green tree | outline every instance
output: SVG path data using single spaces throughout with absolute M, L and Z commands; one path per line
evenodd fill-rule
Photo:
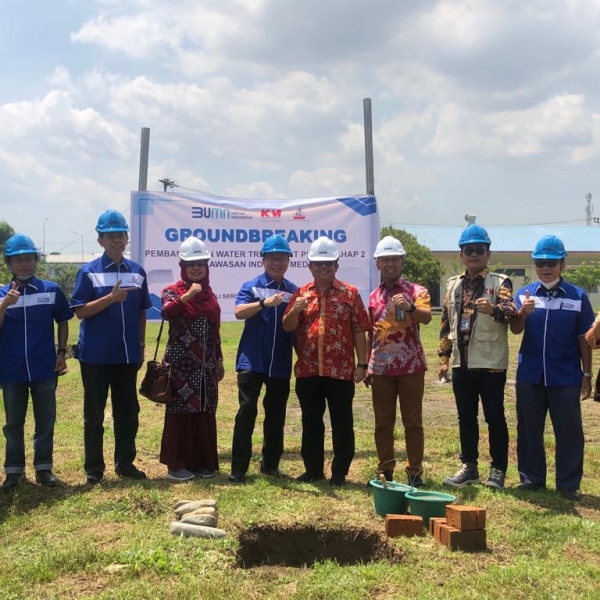
M 14 229 L 4 220 L 0 220 L 0 253 L 3 252 L 6 241 L 15 233 Z M 4 284 L 11 280 L 11 276 L 6 265 L 2 256 L 0 259 L 0 284 Z
M 588 293 L 596 291 L 597 286 L 600 282 L 600 262 L 592 261 L 590 263 L 582 262 L 577 268 L 573 269 L 565 270 L 563 274 L 568 281 L 580 287 Z
M 63 263 L 65 264 L 59 264 L 51 269 L 52 273 L 48 278 L 56 282 L 62 290 L 68 299 L 70 299 L 74 289 L 76 278 L 80 268 L 80 265 L 69 264 Z M 48 265 L 46 265 L 46 271 L 50 270 Z
M 428 288 L 431 292 L 438 289 L 443 273 L 441 265 L 434 257 L 430 249 L 419 243 L 415 236 L 401 229 L 397 229 L 392 226 L 387 226 L 381 229 L 381 238 L 390 235 L 400 240 L 406 252 L 404 275 L 408 280 L 418 283 Z

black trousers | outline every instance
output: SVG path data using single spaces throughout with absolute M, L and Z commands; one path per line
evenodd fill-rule
M 334 477 L 346 476 L 355 453 L 355 441 L 352 404 L 356 386 L 352 380 L 341 380 L 320 376 L 296 378 L 296 392 L 302 412 L 302 432 L 301 453 L 307 473 L 314 476 L 322 476 L 324 471 L 324 442 L 325 428 L 323 419 L 327 403 L 331 423 L 334 455 L 331 470 Z
M 104 416 L 109 389 L 111 397 L 115 444 L 114 461 L 116 470 L 131 465 L 136 457 L 135 439 L 137 434 L 139 423 L 138 415 L 140 410 L 136 391 L 138 364 L 120 364 L 104 365 L 80 362 L 82 379 L 84 390 L 84 447 L 85 453 L 84 468 L 87 474 L 99 474 L 104 472 L 105 466 L 103 452 Z
M 263 468 L 269 470 L 277 469 L 284 449 L 284 430 L 287 402 L 290 391 L 290 379 L 271 378 L 265 374 L 246 371 L 242 371 L 237 374 L 238 388 L 239 409 L 235 419 L 232 447 L 232 462 L 231 473 L 245 474 L 248 469 L 252 453 L 252 437 L 258 410 L 258 402 L 263 386 L 266 390 L 263 400 L 264 415 L 263 430 L 262 461 Z
M 506 473 L 508 462 L 508 449 L 509 439 L 504 407 L 504 391 L 506 379 L 506 371 L 492 372 L 485 370 L 477 370 L 461 367 L 452 369 L 452 382 L 458 415 L 461 451 L 460 458 L 463 463 L 477 463 L 479 455 L 478 450 L 479 433 L 478 412 L 478 404 L 480 398 L 489 434 L 489 451 L 491 458 L 491 466 Z

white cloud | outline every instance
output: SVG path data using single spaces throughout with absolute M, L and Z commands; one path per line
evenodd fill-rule
M 254 198 L 259 199 L 263 198 L 270 199 L 285 199 L 286 196 L 277 192 L 271 184 L 267 182 L 255 182 L 248 184 L 242 184 L 226 189 L 226 196 L 241 198 Z

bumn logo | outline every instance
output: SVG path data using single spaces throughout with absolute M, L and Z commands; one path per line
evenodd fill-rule
M 261 212 L 261 218 L 281 218 L 282 214 L 282 213 L 281 209 L 262 209 Z
M 226 209 L 211 207 L 192 207 L 192 218 L 198 219 L 202 218 L 209 219 L 230 219 L 230 210 Z

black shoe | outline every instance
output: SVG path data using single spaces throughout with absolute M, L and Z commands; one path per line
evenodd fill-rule
M 91 485 L 95 485 L 100 483 L 104 480 L 104 476 L 102 472 L 91 472 L 86 474 L 87 483 Z
M 246 478 L 245 474 L 241 473 L 231 473 L 229 476 L 229 481 L 232 483 L 238 484 L 242 484 L 246 483 Z
M 546 488 L 546 486 L 541 484 L 537 484 L 527 481 L 528 482 L 523 482 L 518 485 L 516 489 L 523 491 L 536 491 L 541 490 Z
M 301 482 L 307 482 L 311 483 L 321 481 L 325 479 L 324 473 L 319 474 L 315 474 L 306 472 L 296 478 L 296 481 Z
M 143 480 L 147 479 L 146 474 L 137 468 L 133 465 L 128 465 L 123 467 L 116 469 L 116 473 L 121 477 L 126 478 L 137 480 Z
M 346 479 L 344 475 L 332 475 L 332 476 L 329 481 L 329 485 L 336 487 L 340 487 L 345 485 L 346 481 Z
M 44 486 L 53 487 L 57 485 L 57 479 L 53 474 L 51 470 L 36 470 L 36 482 Z
M 580 499 L 580 494 L 579 490 L 573 490 L 559 489 L 558 492 L 561 496 L 568 500 L 573 501 L 579 501 Z
M 3 489 L 12 489 L 18 486 L 23 476 L 23 473 L 11 473 L 7 474 L 2 486 Z
M 261 465 L 260 472 L 260 473 L 269 476 L 277 478 L 287 478 L 288 476 L 278 468 L 272 469 L 267 469 L 262 466 Z
M 422 478 L 420 474 L 410 475 L 412 474 L 407 473 L 408 483 L 408 485 L 414 488 L 419 488 L 423 486 L 423 483 Z
M 385 470 L 377 474 L 377 478 L 379 479 L 382 474 L 388 483 L 393 481 L 393 470 Z

